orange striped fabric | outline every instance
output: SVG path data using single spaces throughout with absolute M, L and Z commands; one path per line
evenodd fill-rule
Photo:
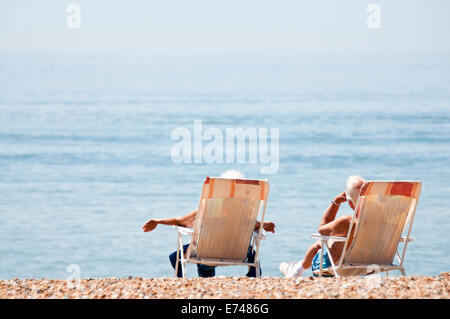
M 228 179 L 210 177 L 206 177 L 202 191 L 202 195 L 201 197 L 206 199 L 211 198 L 247 198 L 252 199 L 267 200 L 269 190 L 269 186 L 267 181 L 260 180 Z
M 380 195 L 403 196 L 417 198 L 419 194 L 417 193 L 419 182 L 397 181 L 387 182 L 379 183 L 369 182 L 365 183 L 360 192 L 360 196 L 379 194 Z

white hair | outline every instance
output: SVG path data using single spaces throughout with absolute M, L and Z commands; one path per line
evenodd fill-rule
M 356 205 L 357 201 L 359 197 L 360 191 L 363 185 L 366 181 L 361 177 L 357 175 L 353 175 L 349 177 L 348 178 L 346 184 L 346 196 L 347 200 L 351 201 L 353 205 Z
M 223 178 L 230 179 L 244 179 L 244 174 L 238 171 L 234 170 L 229 170 L 225 172 L 219 177 Z

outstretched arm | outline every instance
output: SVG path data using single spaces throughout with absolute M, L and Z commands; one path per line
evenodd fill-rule
M 143 232 L 148 232 L 154 230 L 157 226 L 158 224 L 167 225 L 171 225 L 190 228 L 193 227 L 194 222 L 197 211 L 196 210 L 191 213 L 180 217 L 174 217 L 162 219 L 150 219 L 142 228 Z

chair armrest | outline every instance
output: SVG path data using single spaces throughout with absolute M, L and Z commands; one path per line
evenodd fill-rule
M 410 237 L 410 238 L 407 239 L 406 237 L 400 237 L 400 240 L 398 241 L 403 242 L 413 242 L 414 240 L 414 239 Z
M 182 235 L 191 236 L 193 234 L 193 230 L 189 228 L 178 226 L 173 226 L 173 228 L 177 230 L 178 233 Z
M 324 240 L 333 240 L 337 242 L 345 242 L 347 238 L 347 237 L 328 236 L 326 236 L 319 234 L 312 234 L 311 237 L 312 238 Z

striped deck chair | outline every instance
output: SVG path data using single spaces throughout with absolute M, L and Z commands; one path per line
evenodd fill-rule
M 414 240 L 410 236 L 416 209 L 421 190 L 421 181 L 371 181 L 365 183 L 362 188 L 360 194 L 348 233 L 346 237 L 323 236 L 319 234 L 312 234 L 312 238 L 319 239 L 326 250 L 330 260 L 331 266 L 325 269 L 322 268 L 324 248 L 321 249 L 320 259 L 320 269 L 313 272 L 314 276 L 362 276 L 385 271 L 387 277 L 389 271 L 398 270 L 405 276 L 404 261 L 407 245 Z M 333 262 L 329 248 L 333 242 L 345 242 L 343 252 L 337 264 Z M 399 243 L 403 243 L 403 250 L 399 254 Z M 396 256 L 398 264 L 393 263 Z
M 178 233 L 175 276 L 177 275 L 179 262 L 181 259 L 182 275 L 186 278 L 186 263 L 193 263 L 216 266 L 242 265 L 256 267 L 256 276 L 260 277 L 259 255 L 260 241 L 265 238 L 262 231 L 269 189 L 268 181 L 257 180 L 213 178 L 207 177 L 204 183 L 193 229 L 174 226 Z M 191 237 L 189 249 L 183 255 L 183 234 Z M 250 263 L 246 260 L 248 251 L 250 244 L 255 254 L 254 262 Z M 259 231 L 254 232 L 257 217 L 261 214 Z

